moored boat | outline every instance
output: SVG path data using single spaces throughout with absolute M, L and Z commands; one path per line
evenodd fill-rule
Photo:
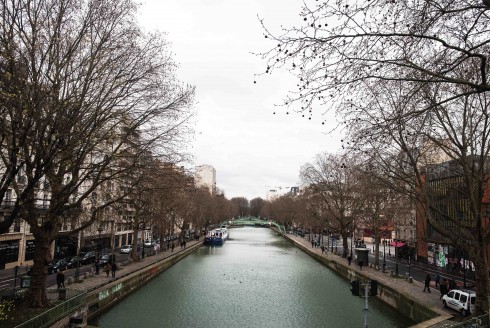
M 221 245 L 225 242 L 228 237 L 228 230 L 225 228 L 220 228 L 209 231 L 204 240 L 204 244 L 207 245 Z

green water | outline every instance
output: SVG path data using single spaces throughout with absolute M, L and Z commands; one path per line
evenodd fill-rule
M 97 326 L 102 327 L 199 327 L 230 328 L 322 327 L 365 327 L 365 299 L 351 296 L 349 283 L 296 248 L 292 244 L 269 229 L 245 227 L 230 229 L 230 239 L 221 247 L 204 246 L 175 265 L 118 304 L 98 319 Z M 416 323 L 399 314 L 393 309 L 374 298 L 369 298 L 368 327 L 408 327 Z

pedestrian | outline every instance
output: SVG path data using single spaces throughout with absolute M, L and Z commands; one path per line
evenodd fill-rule
M 313 249 L 314 246 L 314 242 L 315 244 L 314 240 L 311 240 L 311 245 Z
M 435 287 L 438 288 L 436 287 L 440 286 L 440 276 L 438 272 L 436 272 L 435 277 Z
M 358 262 L 360 269 L 361 271 L 363 266 L 363 261 L 361 260 L 358 261 Z
M 65 288 L 64 282 L 65 280 L 65 276 L 63 272 L 61 271 L 60 270 L 57 274 L 56 278 L 58 287 L 58 289 L 63 288 Z
M 431 277 L 429 273 L 428 272 L 425 278 L 424 285 L 423 293 L 424 292 L 426 292 L 426 290 L 430 293 L 431 293 L 430 289 L 430 285 Z
M 111 267 L 112 271 L 112 277 L 114 278 L 116 274 L 117 266 L 115 262 L 113 262 Z
M 175 251 L 174 250 L 174 243 L 172 243 L 171 246 L 171 252 Z
M 443 278 L 442 283 L 440 285 L 440 299 L 442 299 L 442 297 L 448 293 L 449 285 L 448 287 L 448 282 L 446 278 Z
M 111 265 L 108 263 L 105 267 L 106 276 L 109 277 L 109 273 L 111 272 Z
M 323 244 L 321 247 L 322 254 L 324 254 L 325 250 L 325 246 Z
M 348 262 L 349 267 L 351 264 L 352 258 L 353 257 L 349 255 L 347 258 Z

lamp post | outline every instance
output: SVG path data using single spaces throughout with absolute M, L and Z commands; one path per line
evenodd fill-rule
M 395 241 L 395 259 L 396 257 L 395 270 L 396 275 L 397 277 L 399 272 L 398 269 L 398 252 L 399 254 L 398 249 L 398 241 Z
M 383 272 L 386 272 L 386 240 L 384 240 L 383 243 Z
M 102 226 L 99 226 L 98 230 L 98 234 L 97 251 L 96 266 L 96 270 L 95 274 L 98 275 L 100 270 L 100 261 L 101 243 L 101 238 Z
M 330 245 L 330 231 L 331 230 L 327 229 L 327 253 Z
M 466 263 L 465 254 L 463 250 L 463 287 L 465 288 L 467 287 L 466 280 Z

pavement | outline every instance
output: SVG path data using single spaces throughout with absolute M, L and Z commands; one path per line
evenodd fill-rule
M 86 279 L 82 273 L 80 276 L 83 281 L 81 282 L 69 284 L 69 277 L 74 276 L 71 273 L 65 280 L 65 287 L 68 289 L 72 289 L 90 291 L 97 289 L 104 285 L 119 279 L 132 273 L 140 270 L 157 262 L 163 261 L 174 256 L 184 250 L 184 249 L 177 245 L 173 251 L 170 249 L 158 252 L 151 256 L 146 255 L 145 258 L 135 261 L 129 261 L 126 263 L 117 263 L 118 269 L 117 267 L 115 279 L 110 273 L 108 278 L 102 267 L 98 275 L 87 273 Z M 195 245 L 203 243 L 203 239 L 198 241 L 194 240 L 186 242 L 186 249 Z M 56 284 L 48 287 L 49 288 L 57 288 Z

